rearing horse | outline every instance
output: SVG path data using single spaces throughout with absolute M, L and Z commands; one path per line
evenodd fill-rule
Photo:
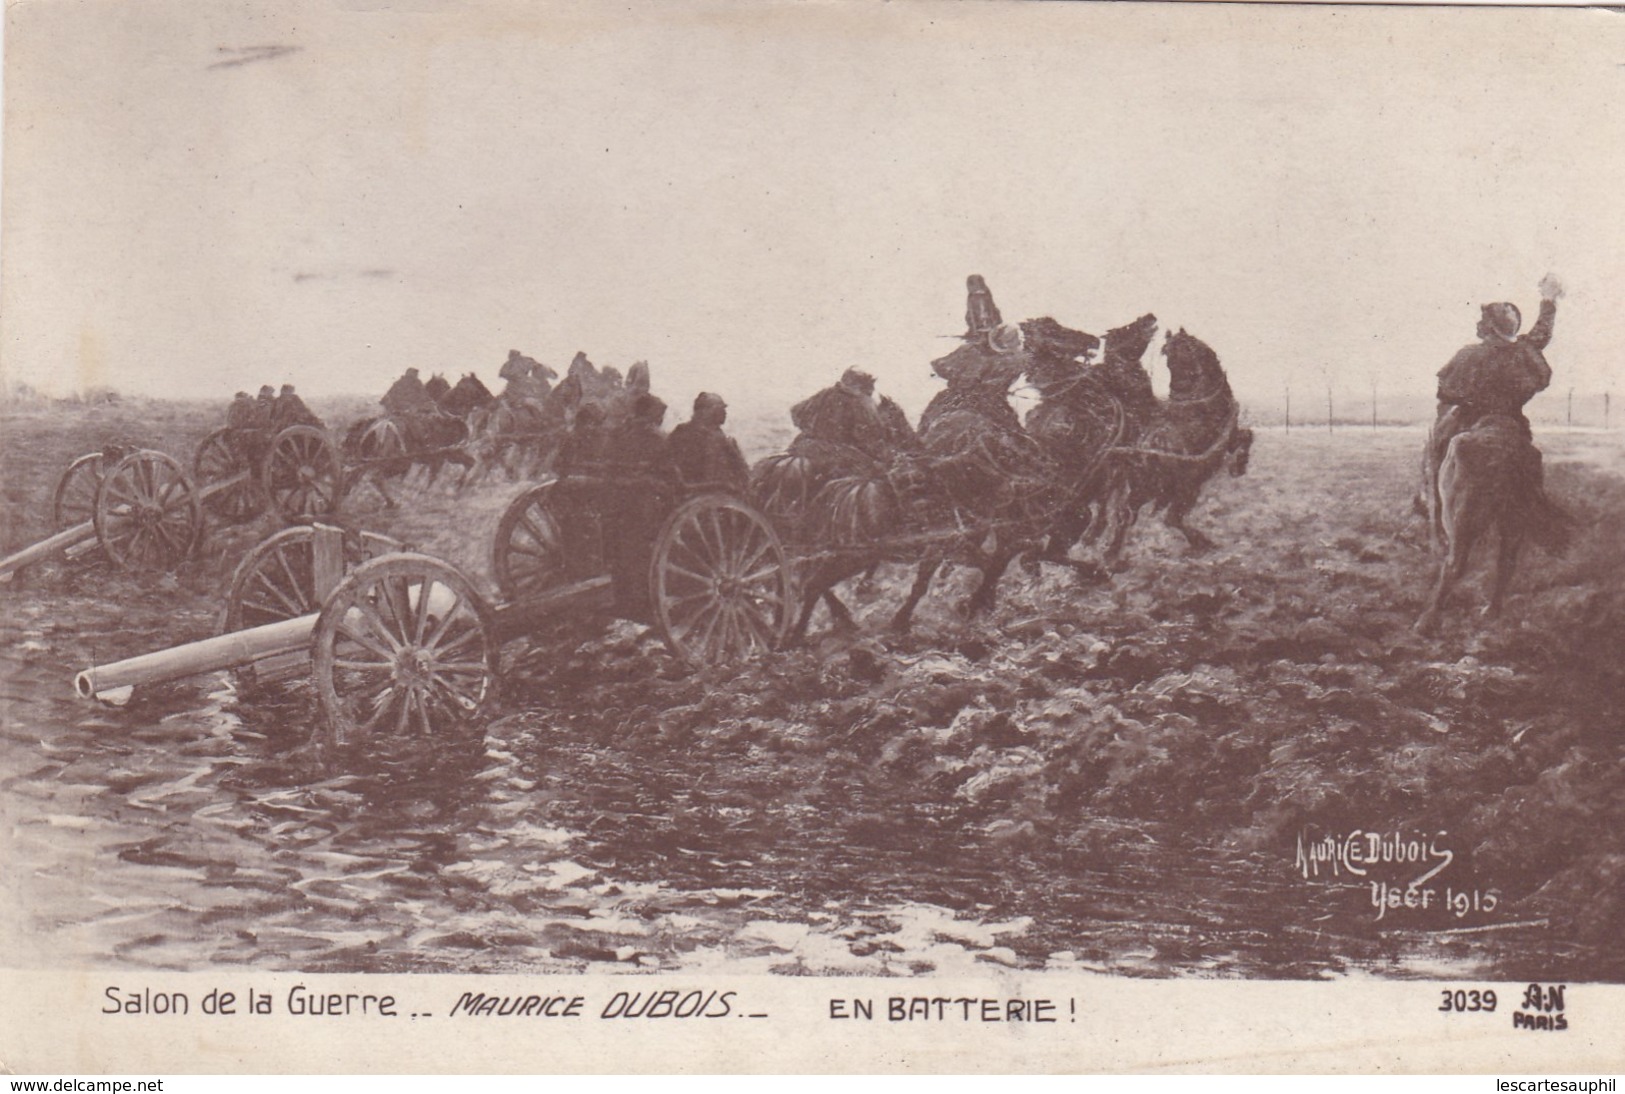
M 1215 545 L 1209 537 L 1184 523 L 1205 485 L 1221 468 L 1238 477 L 1246 472 L 1253 436 L 1252 430 L 1238 427 L 1240 409 L 1216 353 L 1203 342 L 1182 330 L 1168 333 L 1163 348 L 1170 374 L 1170 394 L 1159 405 L 1136 442 L 1107 452 L 1106 481 L 1101 509 L 1083 535 L 1086 540 L 1107 536 L 1102 554 L 1108 565 L 1117 563 L 1128 534 L 1140 511 L 1148 505 L 1163 512 L 1165 524 L 1181 533 L 1194 550 L 1209 550 Z

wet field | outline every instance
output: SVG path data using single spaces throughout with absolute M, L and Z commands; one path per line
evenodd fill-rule
M 740 670 L 684 669 L 640 626 L 598 620 L 506 648 L 503 704 L 482 738 L 324 762 L 310 746 L 317 710 L 307 683 L 250 685 L 224 672 L 140 691 L 121 709 L 75 699 L 70 678 L 83 666 L 213 634 L 225 577 L 268 525 L 214 530 L 199 559 L 172 575 L 120 573 L 94 561 L 43 567 L 0 589 L 6 959 L 9 965 L 328 971 L 726 970 L 732 972 L 916 974 L 998 965 L 1148 976 L 1315 977 L 1343 975 L 1619 979 L 1621 905 L 1620 598 L 1618 437 L 1573 434 L 1546 442 L 1553 484 L 1586 510 L 1589 536 L 1562 562 L 1532 553 L 1504 622 L 1483 630 L 1463 610 L 1429 643 L 1409 632 L 1431 565 L 1406 507 L 1415 432 L 1349 430 L 1333 435 L 1261 431 L 1248 477 L 1216 481 L 1194 519 L 1223 545 L 1209 556 L 1189 556 L 1158 528 L 1138 533 L 1130 567 L 1105 588 L 1013 571 L 993 619 L 968 625 L 952 611 L 963 575 L 932 595 L 911 638 L 828 635 Z M 1303 834 L 1360 830 L 1429 834 L 1454 857 L 1436 884 L 1496 897 L 1493 912 L 1376 914 L 1370 880 L 1406 881 L 1420 869 L 1308 877 L 1296 854 Z M 138 408 L 92 408 L 5 422 L 7 548 L 35 538 L 56 469 L 112 432 L 142 427 Z M 487 483 L 459 498 L 439 486 L 405 490 L 401 513 L 359 492 L 349 518 L 451 559 L 489 590 L 488 539 L 515 484 Z M 154 420 L 155 446 L 184 453 L 211 422 L 184 406 Z M 910 574 L 889 570 L 852 597 L 871 626 L 894 605 Z

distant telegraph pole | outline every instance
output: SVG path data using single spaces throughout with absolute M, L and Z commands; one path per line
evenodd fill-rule
M 1603 426 L 1605 432 L 1609 427 L 1610 406 L 1611 398 L 1611 391 L 1604 394 L 1604 403 Z
M 1572 416 L 1574 390 L 1572 387 L 1568 389 L 1567 398 L 1567 427 L 1572 428 L 1573 421 Z
M 1374 430 L 1377 426 L 1377 385 L 1376 378 L 1373 376 L 1371 380 L 1371 423 Z
M 1332 387 L 1328 380 L 1327 393 L 1327 424 L 1329 434 L 1333 429 L 1333 402 Z
M 1285 413 L 1284 417 L 1285 431 L 1290 433 L 1291 421 L 1290 413 L 1291 409 L 1290 394 L 1290 384 L 1284 386 L 1285 396 Z

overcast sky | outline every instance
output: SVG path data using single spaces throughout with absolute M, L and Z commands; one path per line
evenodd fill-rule
M 916 410 L 936 388 L 927 364 L 963 326 L 965 275 L 983 273 L 1008 319 L 1045 315 L 1097 332 L 1148 310 L 1212 343 L 1244 397 L 1277 406 L 1282 387 L 1324 391 L 1328 371 L 1347 396 L 1431 390 L 1434 373 L 1471 336 L 1480 302 L 1511 298 L 1532 322 L 1541 274 L 1555 269 L 1570 287 L 1551 351 L 1555 391 L 1625 386 L 1625 17 L 1598 11 L 1019 4 L 636 4 L 628 7 L 364 0 L 305 5 L 149 0 L 37 0 L 8 8 L 2 363 L 6 377 L 58 393 L 87 385 L 208 397 L 290 380 L 307 393 L 380 392 L 403 367 L 493 375 L 511 346 L 562 367 L 577 349 L 619 368 L 645 357 L 674 408 L 710 388 L 739 406 L 786 406 L 856 363 Z

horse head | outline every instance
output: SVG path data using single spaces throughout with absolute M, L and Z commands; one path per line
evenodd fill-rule
M 457 417 L 463 417 L 473 411 L 487 406 L 494 401 L 494 396 L 478 377 L 471 372 L 463 376 L 441 403 L 442 407 L 447 413 Z
M 494 400 L 494 395 L 475 373 L 471 372 L 466 374 L 459 380 L 458 387 L 464 389 L 466 394 L 471 398 L 476 401 L 476 405 L 484 405 Z
M 1051 317 L 1047 316 L 1025 321 L 1020 324 L 1025 343 L 1034 356 L 1073 359 L 1087 357 L 1100 347 L 1101 338 L 1085 332 L 1066 327 Z
M 1199 399 L 1218 394 L 1221 390 L 1228 391 L 1228 383 L 1216 353 L 1202 341 L 1182 329 L 1167 333 L 1162 351 L 1167 360 L 1170 377 L 1169 396 L 1174 401 Z
M 1105 348 L 1104 357 L 1108 360 L 1118 360 L 1137 363 L 1142 359 L 1154 336 L 1158 322 L 1154 314 L 1147 313 L 1129 324 L 1107 331 L 1104 341 Z
M 438 404 L 452 388 L 443 373 L 436 372 L 424 386 L 425 394 Z

